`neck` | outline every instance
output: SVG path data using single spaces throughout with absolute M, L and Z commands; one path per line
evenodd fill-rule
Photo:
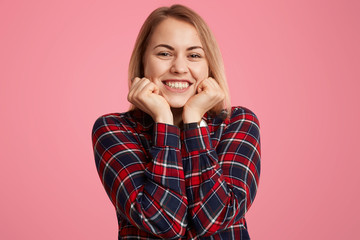
M 180 127 L 182 123 L 183 119 L 182 121 L 182 116 L 183 108 L 171 108 L 171 109 L 173 116 L 174 125 L 178 127 Z

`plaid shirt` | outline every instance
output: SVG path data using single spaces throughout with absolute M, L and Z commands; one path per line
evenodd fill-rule
M 206 127 L 195 127 L 183 130 L 175 126 L 162 123 L 155 123 L 150 116 L 139 110 L 122 113 L 107 114 L 97 119 L 93 127 L 92 138 L 96 165 L 100 178 L 107 193 L 116 209 L 119 227 L 119 239 L 249 239 L 244 216 L 254 199 L 257 191 L 260 171 L 260 152 L 259 123 L 254 113 L 244 107 L 232 107 L 231 118 L 225 120 L 205 114 L 203 118 L 207 123 Z

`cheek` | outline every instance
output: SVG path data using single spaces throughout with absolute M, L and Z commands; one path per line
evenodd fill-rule
M 162 60 L 156 58 L 148 57 L 144 62 L 144 73 L 145 77 L 150 78 L 155 78 L 159 77 L 165 73 L 169 68 L 167 62 L 161 61 Z
M 192 71 L 194 75 L 195 75 L 197 79 L 198 77 L 198 80 L 202 80 L 208 77 L 209 76 L 208 65 L 206 64 L 200 64 L 202 65 L 197 65 L 193 67 Z
M 151 62 L 149 60 L 145 60 L 144 63 L 144 76 L 147 77 L 151 76 L 153 74 L 152 71 L 153 73 L 153 68 Z

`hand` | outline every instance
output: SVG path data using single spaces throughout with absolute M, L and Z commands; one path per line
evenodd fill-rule
M 223 91 L 218 84 L 213 78 L 209 77 L 199 83 L 197 87 L 197 93 L 188 100 L 185 105 L 183 111 L 183 122 L 186 123 L 196 122 L 200 122 L 204 114 L 215 106 L 219 103 L 225 99 L 225 95 Z
M 141 78 L 136 77 L 132 82 L 127 99 L 131 103 L 138 108 L 147 113 L 152 117 L 155 122 L 167 123 L 168 124 L 173 124 L 173 118 L 172 113 L 170 107 L 165 98 L 159 95 L 159 88 L 152 82 L 146 78 Z

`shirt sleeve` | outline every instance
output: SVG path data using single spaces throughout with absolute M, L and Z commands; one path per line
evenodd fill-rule
M 242 218 L 247 211 L 254 200 L 257 190 L 259 180 L 260 168 L 260 148 L 259 125 L 258 121 L 255 115 L 249 110 L 241 108 L 236 108 L 233 112 L 229 124 L 222 134 L 220 140 L 215 148 L 213 147 L 208 127 L 197 127 L 184 131 L 185 146 L 189 155 L 190 161 L 184 168 L 187 184 L 187 191 L 189 206 L 189 212 L 193 227 L 199 236 L 209 236 L 228 228 Z
M 172 239 L 178 239 L 185 235 L 186 226 L 187 204 L 184 175 L 181 157 L 179 139 L 180 131 L 176 126 L 158 123 L 154 125 L 153 143 L 148 155 L 136 139 L 136 135 L 129 126 L 119 121 L 118 117 L 111 115 L 101 117 L 95 122 L 92 133 L 92 137 L 95 160 L 99 176 L 108 195 L 118 212 L 132 224 L 138 228 L 156 235 L 161 238 Z

